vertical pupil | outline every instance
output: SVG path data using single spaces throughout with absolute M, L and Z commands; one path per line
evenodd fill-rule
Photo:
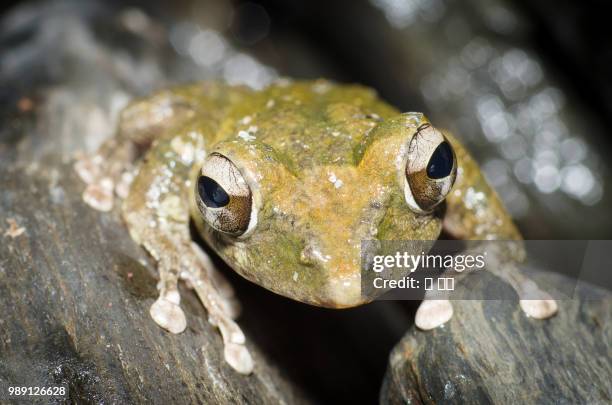
M 440 144 L 435 150 L 432 155 L 427 166 L 427 174 L 430 179 L 440 179 L 449 176 L 452 170 L 453 164 L 453 154 L 450 145 L 445 141 Z
M 225 191 L 217 182 L 210 178 L 206 176 L 201 176 L 198 180 L 198 192 L 201 198 L 205 205 L 211 208 L 219 208 L 225 206 L 229 203 L 229 196 Z

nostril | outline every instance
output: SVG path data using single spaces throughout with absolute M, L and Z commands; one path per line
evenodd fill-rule
M 331 257 L 322 253 L 319 247 L 312 242 L 308 242 L 300 254 L 300 262 L 305 265 L 309 266 L 313 266 L 319 263 L 324 263 L 330 260 Z
M 308 266 L 312 266 L 314 265 L 314 261 L 312 255 L 312 254 L 308 248 L 304 248 L 301 252 L 300 257 L 300 263 Z

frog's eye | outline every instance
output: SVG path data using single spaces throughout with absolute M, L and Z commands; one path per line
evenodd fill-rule
M 203 166 L 196 185 L 196 201 L 205 221 L 216 230 L 236 236 L 242 235 L 254 227 L 256 220 L 253 210 L 252 193 L 247 183 L 238 168 L 226 157 L 217 153 L 213 153 L 208 157 Z
M 407 162 L 405 170 L 405 179 L 404 190 L 407 203 L 415 211 L 421 213 L 429 212 L 445 198 L 450 191 L 456 178 L 457 166 L 455 154 L 450 144 L 443 134 L 429 124 L 423 124 L 412 138 L 409 145 Z

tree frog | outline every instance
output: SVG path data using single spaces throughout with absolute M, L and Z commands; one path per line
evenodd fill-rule
M 234 320 L 239 311 L 234 292 L 199 245 L 193 242 L 189 227 L 192 220 L 206 243 L 232 268 L 246 278 L 274 292 L 302 302 L 324 307 L 343 308 L 361 305 L 376 298 L 360 293 L 361 247 L 362 240 L 436 240 L 443 229 L 456 238 L 472 240 L 517 240 L 516 249 L 500 252 L 494 271 L 519 291 L 535 285 L 512 270 L 510 263 L 518 263 L 524 255 L 520 234 L 494 191 L 488 186 L 477 164 L 455 137 L 434 127 L 422 113 L 403 113 L 381 100 L 373 90 L 359 85 L 343 85 L 324 80 L 296 81 L 282 79 L 260 91 L 211 81 L 168 89 L 131 103 L 120 115 L 117 135 L 106 141 L 95 154 L 77 160 L 75 169 L 87 185 L 82 197 L 90 206 L 103 211 L 111 210 L 116 197 L 121 201 L 121 213 L 132 238 L 146 249 L 156 262 L 159 273 L 159 297 L 150 307 L 150 315 L 158 325 L 172 333 L 181 333 L 187 325 L 176 283 L 183 278 L 195 291 L 208 312 L 210 322 L 219 328 L 224 344 L 224 359 L 239 372 L 247 374 L 253 371 L 254 363 L 245 345 L 245 336 Z M 420 329 L 433 329 L 449 320 L 453 310 L 448 298 L 425 299 L 417 311 L 415 323 Z M 522 310 L 532 317 L 542 319 L 553 315 L 557 308 L 553 299 L 521 300 Z

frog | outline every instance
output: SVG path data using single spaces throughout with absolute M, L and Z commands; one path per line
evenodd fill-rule
M 474 158 L 452 133 L 434 127 L 424 114 L 416 112 L 403 113 L 380 98 L 375 90 L 358 84 L 342 84 L 326 80 L 301 80 L 279 79 L 260 90 L 210 81 L 179 85 L 132 101 L 119 115 L 116 134 L 103 142 L 98 150 L 77 160 L 74 167 L 86 185 L 81 198 L 99 211 L 111 211 L 117 202 L 131 238 L 144 248 L 155 261 L 159 275 L 159 295 L 150 308 L 150 317 L 162 328 L 176 335 L 186 329 L 186 316 L 180 305 L 179 279 L 193 289 L 206 309 L 210 323 L 220 330 L 225 361 L 239 373 L 250 374 L 256 366 L 236 319 L 241 307 L 231 284 L 192 235 L 194 226 L 206 245 L 241 276 L 273 292 L 303 303 L 330 308 L 348 308 L 372 302 L 376 296 L 361 293 L 361 242 L 365 240 L 437 240 L 443 232 L 463 240 L 507 240 L 516 242 L 513 248 L 499 252 L 494 272 L 518 292 L 539 287 L 514 269 L 525 257 L 521 234 L 494 190 L 490 187 Z M 449 297 L 434 293 L 425 296 L 416 313 L 415 325 L 424 332 L 446 324 L 454 313 Z M 557 312 L 556 302 L 542 291 L 541 299 L 520 300 L 520 307 L 527 316 L 546 320 Z

